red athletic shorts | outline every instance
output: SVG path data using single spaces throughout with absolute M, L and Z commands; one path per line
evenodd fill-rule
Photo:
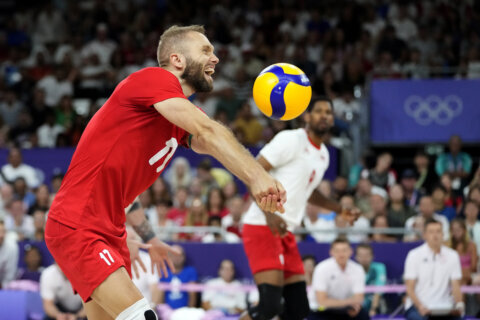
M 61 269 L 69 280 L 73 288 L 85 302 L 89 301 L 93 290 L 101 284 L 109 275 L 122 266 L 125 267 L 131 278 L 131 267 L 129 251 L 126 242 L 126 230 L 121 236 L 114 236 L 89 229 L 73 228 L 65 225 L 53 219 L 47 219 L 45 234 L 45 239 L 48 249 Z
M 298 249 L 294 235 L 289 231 L 283 238 L 272 233 L 268 226 L 244 224 L 242 231 L 242 236 L 244 247 L 252 273 L 255 274 L 262 271 L 271 270 L 283 270 L 285 279 L 296 274 L 304 274 L 303 264 Z

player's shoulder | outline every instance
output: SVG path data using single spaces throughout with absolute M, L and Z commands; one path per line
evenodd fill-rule
M 356 273 L 364 274 L 365 272 L 362 266 L 358 263 L 352 260 L 349 260 L 348 263 L 349 266 L 353 272 L 358 272 Z
M 57 266 L 54 264 L 52 264 L 44 269 L 42 272 L 41 277 L 44 279 L 52 279 L 57 277 L 60 273 Z
M 160 67 L 147 67 L 133 73 L 128 77 L 132 79 L 141 78 L 152 78 L 150 77 L 169 79 L 176 79 L 175 75 L 169 71 Z
M 276 134 L 274 138 L 275 140 L 280 141 L 291 142 L 295 142 L 299 143 L 302 141 L 304 129 L 289 129 L 287 130 L 283 130 Z
M 315 268 L 315 270 L 320 270 L 325 271 L 330 269 L 335 266 L 335 262 L 333 258 L 330 257 L 317 264 L 317 265 Z

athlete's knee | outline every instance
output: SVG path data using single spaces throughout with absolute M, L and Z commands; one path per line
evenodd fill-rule
M 292 320 L 303 319 L 307 317 L 310 311 L 307 294 L 306 287 L 306 283 L 303 281 L 297 282 L 286 285 L 283 288 L 283 293 L 285 310 L 285 314 L 287 318 Z
M 282 287 L 268 284 L 258 284 L 259 295 L 260 299 L 258 305 L 254 307 L 249 309 L 249 313 L 250 317 L 254 320 L 268 320 L 281 313 L 282 311 Z
M 151 308 L 147 300 L 143 298 L 132 305 L 123 311 L 117 316 L 115 320 L 157 320 L 157 317 L 155 313 Z

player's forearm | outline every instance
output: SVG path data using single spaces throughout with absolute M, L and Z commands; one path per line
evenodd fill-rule
M 452 289 L 452 295 L 454 299 L 455 303 L 462 302 L 463 300 L 463 296 L 461 292 L 461 285 L 460 280 L 452 280 L 452 285 L 451 283 Z
M 151 225 L 146 218 L 144 211 L 138 201 L 134 201 L 134 202 L 127 210 L 127 220 L 130 224 L 134 230 L 142 240 L 146 243 L 155 238 L 155 233 Z
M 416 308 L 418 309 L 423 305 L 416 295 L 415 290 L 415 280 L 407 280 L 406 283 L 406 291 L 407 295 L 412 301 Z
M 308 202 L 317 206 L 331 210 L 338 213 L 341 213 L 342 209 L 339 203 L 330 199 L 326 198 L 320 191 L 316 190 L 315 189 L 308 200 Z
M 241 145 L 235 138 L 231 131 L 220 123 L 213 122 L 209 129 L 203 131 L 198 135 L 192 137 L 192 148 L 195 152 L 208 154 L 214 157 L 218 160 L 231 172 L 248 185 L 260 176 L 267 173 L 263 168 L 253 157 L 248 150 Z
M 351 305 L 355 302 L 354 301 L 353 299 L 341 299 L 343 300 L 329 298 L 326 293 L 327 292 L 316 292 L 316 298 L 317 302 L 321 309 L 322 308 L 337 308 L 346 307 Z
M 61 313 L 55 305 L 52 300 L 44 300 L 43 303 L 44 310 L 46 315 L 49 317 L 53 318 L 57 318 Z

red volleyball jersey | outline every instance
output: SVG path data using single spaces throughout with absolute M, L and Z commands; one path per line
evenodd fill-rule
M 87 126 L 80 140 L 60 189 L 54 200 L 49 213 L 49 217 L 74 228 L 96 229 L 113 234 L 120 234 L 124 231 L 125 215 L 124 208 L 130 204 L 137 196 L 151 185 L 158 177 L 170 160 L 178 145 L 185 145 L 188 133 L 167 120 L 154 108 L 152 104 L 171 98 L 186 98 L 176 77 L 170 72 L 158 67 L 152 67 L 143 69 L 130 75 L 120 83 L 107 101 L 94 116 Z

